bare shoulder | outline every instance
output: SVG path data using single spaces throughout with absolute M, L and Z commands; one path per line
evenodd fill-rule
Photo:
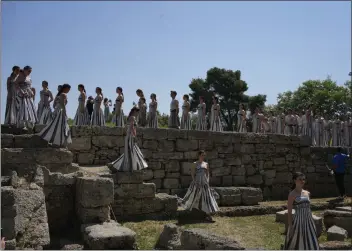
M 308 197 L 310 197 L 310 192 L 308 190 L 304 190 L 302 191 L 303 195 L 304 195 Z
M 296 198 L 297 197 L 297 193 L 293 190 L 289 193 L 288 198 Z

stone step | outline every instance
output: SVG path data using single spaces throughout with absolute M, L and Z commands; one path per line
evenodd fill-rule
M 4 148 L 46 148 L 50 147 L 47 142 L 39 137 L 38 135 L 34 134 L 24 134 L 20 135 L 8 134 L 1 134 L 1 140 L 2 144 L 1 147 Z M 57 147 L 51 147 L 54 148 L 59 148 Z
M 110 221 L 99 224 L 87 225 L 82 225 L 82 232 L 84 243 L 87 248 L 91 250 L 130 250 L 137 249 L 136 242 L 136 233 L 130 229 L 122 226 L 118 223 L 114 221 Z
M 78 166 L 72 164 L 73 158 L 73 154 L 68 150 L 64 148 L 1 148 L 1 169 L 3 175 L 11 175 L 11 170 L 16 170 L 20 168 L 20 167 L 27 170 L 28 166 L 39 165 L 45 166 L 47 168 L 52 172 L 59 172 L 66 173 L 78 170 Z
M 20 129 L 22 128 L 11 127 L 7 125 L 2 124 L 1 127 L 1 133 L 4 134 L 11 134 L 16 135 L 31 134 L 38 133 L 47 125 L 36 124 L 33 128 L 29 128 L 26 130 Z
M 233 206 L 244 205 L 248 206 L 253 205 L 258 205 L 260 201 L 261 203 L 263 200 L 263 194 L 261 189 L 259 188 L 247 187 L 214 187 L 215 192 L 219 195 L 219 199 L 217 201 L 220 207 L 221 206 Z

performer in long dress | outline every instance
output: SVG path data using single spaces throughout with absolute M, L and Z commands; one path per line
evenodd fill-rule
M 319 250 L 319 246 L 316 229 L 314 221 L 310 207 L 310 193 L 306 190 L 302 190 L 305 183 L 305 174 L 297 172 L 293 176 L 294 184 L 290 193 L 288 197 L 288 204 L 287 208 L 288 212 L 288 229 L 285 241 L 284 250 Z M 296 210 L 293 216 L 292 214 L 292 209 Z
M 152 93 L 150 96 L 151 101 L 149 104 L 148 121 L 148 125 L 146 125 L 150 128 L 158 128 L 158 119 L 157 112 L 158 104 L 156 94 Z
M 33 100 L 34 94 L 32 90 L 32 81 L 30 77 L 32 70 L 31 66 L 25 66 L 22 72 L 20 72 L 19 76 L 16 81 L 18 84 L 18 90 L 17 95 L 19 103 L 18 107 L 17 120 L 17 127 L 25 129 L 33 127 L 38 121 L 36 110 Z
M 99 87 L 96 88 L 96 93 L 97 95 L 94 100 L 94 105 L 91 124 L 93 126 L 105 126 L 105 121 L 104 114 L 103 110 L 101 106 L 103 100 L 103 96 L 102 89 Z
M 272 133 L 276 133 L 277 129 L 277 118 L 275 116 L 273 111 L 270 111 L 270 115 L 268 119 L 270 128 L 270 132 Z
M 5 117 L 4 124 L 14 126 L 17 124 L 17 95 L 18 83 L 16 82 L 19 76 L 20 72 L 20 67 L 15 65 L 12 69 L 12 73 L 11 74 L 7 79 L 7 97 L 6 104 Z
M 302 116 L 304 115 L 304 111 L 302 111 L 301 114 L 298 114 L 297 117 L 298 135 L 300 135 L 298 136 L 302 135 L 303 121 Z
M 111 100 L 107 99 L 109 98 L 104 98 L 103 104 L 104 106 L 104 113 L 105 123 L 109 122 L 109 117 L 110 111 L 109 107 L 113 104 L 111 104 Z
M 170 95 L 172 99 L 170 105 L 170 115 L 168 121 L 168 127 L 170 128 L 174 128 L 178 129 L 180 125 L 179 112 L 179 104 L 178 100 L 176 100 L 177 93 L 176 91 L 172 91 L 171 90 Z
M 186 194 L 182 200 L 183 207 L 187 210 L 197 209 L 202 211 L 207 214 L 207 220 L 212 221 L 211 214 L 215 212 L 219 211 L 219 209 L 215 198 L 210 188 L 209 181 L 210 178 L 209 165 L 208 163 L 204 161 L 205 157 L 205 152 L 201 150 L 198 154 L 199 158 L 197 162 L 196 161 L 191 169 L 192 182 L 189 187 Z
M 63 84 L 60 90 L 56 96 L 55 100 L 57 100 L 55 107 L 54 117 L 50 123 L 38 134 L 41 138 L 45 140 L 50 144 L 62 147 L 64 147 L 72 143 L 69 126 L 67 122 L 68 119 L 66 110 L 66 106 L 68 101 L 67 99 L 67 95 L 71 88 L 70 84 Z
M 253 116 L 252 117 L 252 132 L 255 133 L 259 133 L 261 129 L 261 118 L 260 109 L 257 107 L 255 110 L 255 112 Z
M 46 125 L 50 123 L 52 119 L 52 111 L 50 105 L 50 104 L 54 99 L 52 93 L 48 88 L 48 82 L 46 81 L 42 81 L 42 84 L 43 90 L 40 91 L 40 100 L 38 106 L 38 114 L 39 124 L 41 124 Z
M 285 122 L 285 116 L 284 112 L 279 112 L 279 115 L 277 117 L 277 133 L 280 134 L 284 134 Z
M 117 127 L 124 127 L 125 124 L 124 119 L 123 105 L 124 101 L 123 89 L 121 87 L 117 87 L 116 89 L 117 97 L 115 101 L 115 107 L 114 122 Z
M 80 93 L 80 94 L 78 98 L 78 107 L 74 118 L 73 125 L 79 126 L 90 125 L 90 122 L 88 110 L 85 106 L 85 102 L 87 97 L 86 94 L 85 86 L 83 84 L 79 84 L 78 86 L 78 90 Z
M 191 130 L 192 128 L 192 124 L 190 112 L 190 108 L 189 95 L 185 94 L 183 97 L 183 102 L 184 100 L 182 107 L 182 111 L 181 122 L 180 129 Z
M 93 111 L 94 109 L 94 98 L 91 96 L 89 96 L 86 102 L 86 107 L 88 112 L 89 118 L 90 123 L 91 123 Z
M 317 118 L 315 120 L 314 129 L 315 145 L 317 146 L 321 146 L 325 145 L 323 143 L 324 133 L 323 134 L 324 127 L 324 123 L 323 125 L 324 118 L 323 118 L 319 115 L 317 115 Z
M 294 118 L 292 114 L 292 109 L 288 109 L 287 111 L 287 115 L 285 117 L 285 125 L 284 134 L 287 135 L 291 135 L 293 134 Z
M 207 130 L 206 115 L 206 103 L 204 102 L 204 98 L 205 97 L 201 96 L 199 98 L 199 104 L 197 108 L 197 115 L 196 130 Z
M 140 110 L 138 114 L 137 121 L 138 126 L 143 127 L 145 127 L 147 122 L 147 120 L 146 115 L 147 117 L 146 110 L 145 99 L 143 91 L 141 89 L 137 89 L 136 92 L 136 93 L 139 98 L 138 102 L 138 106 Z M 143 101 L 144 99 L 144 103 Z
M 210 123 L 210 131 L 216 131 L 220 132 L 223 131 L 223 130 L 220 117 L 220 105 L 218 102 L 218 98 L 215 96 L 213 96 L 213 104 L 211 108 Z
M 136 129 L 137 128 L 136 117 L 138 116 L 139 108 L 136 106 L 131 109 L 131 110 L 128 116 L 127 121 L 127 130 L 125 139 L 124 152 L 118 159 L 113 162 L 108 164 L 109 169 L 114 173 L 119 171 L 130 172 L 141 170 L 148 167 L 147 163 L 145 160 L 143 155 L 136 142 L 136 134 L 137 136 Z
M 247 132 L 246 125 L 246 112 L 243 104 L 240 104 L 239 107 L 239 109 L 237 113 L 237 131 L 240 132 Z
M 262 133 L 266 134 L 270 133 L 270 126 L 269 119 L 268 117 L 263 115 L 262 118 L 261 123 Z

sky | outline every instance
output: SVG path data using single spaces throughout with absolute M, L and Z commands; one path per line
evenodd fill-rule
M 134 102 L 138 101 L 135 91 L 140 87 L 148 99 L 151 93 L 157 93 L 160 113 L 168 113 L 170 102 L 170 90 L 177 90 L 180 102 L 183 94 L 191 92 L 188 86 L 192 78 L 205 77 L 208 69 L 216 67 L 242 71 L 242 78 L 249 86 L 248 95 L 267 94 L 267 104 L 275 104 L 278 93 L 295 89 L 303 82 L 310 79 L 324 79 L 329 75 L 341 85 L 350 78 L 348 74 L 351 70 L 351 1 L 311 2 L 304 1 L 290 2 L 170 2 L 82 2 L 19 2 L 2 2 L 1 79 L 1 121 L 3 121 L 6 99 L 6 80 L 15 64 L 23 67 L 29 64 L 33 69 L 31 77 L 37 92 L 36 105 L 42 80 L 47 80 L 50 88 L 55 96 L 58 84 L 68 83 L 72 86 L 67 106 L 69 117 L 73 118 L 78 104 L 77 84 L 84 84 L 88 95 L 94 96 L 96 86 L 101 87 L 105 97 L 116 100 L 116 87 L 122 86 L 125 97 L 124 111 L 128 112 Z

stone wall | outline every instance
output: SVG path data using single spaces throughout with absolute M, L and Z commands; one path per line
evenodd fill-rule
M 309 187 L 317 197 L 337 195 L 333 178 L 329 176 L 325 165 L 328 157 L 327 153 L 335 152 L 335 148 L 322 148 L 310 147 L 310 140 L 305 137 L 265 134 L 198 131 L 191 131 L 172 129 L 139 128 L 137 132 L 137 142 L 150 166 L 144 173 L 144 181 L 154 183 L 158 192 L 182 195 L 191 182 L 190 167 L 197 158 L 198 150 L 203 148 L 207 154 L 206 158 L 210 165 L 211 173 L 211 185 L 220 187 L 237 186 L 261 187 L 265 198 L 278 199 L 286 199 L 290 188 L 293 172 L 300 171 L 307 173 Z M 124 128 L 94 127 L 71 127 L 73 142 L 69 149 L 74 153 L 74 161 L 82 165 L 104 165 L 114 160 L 124 151 Z

